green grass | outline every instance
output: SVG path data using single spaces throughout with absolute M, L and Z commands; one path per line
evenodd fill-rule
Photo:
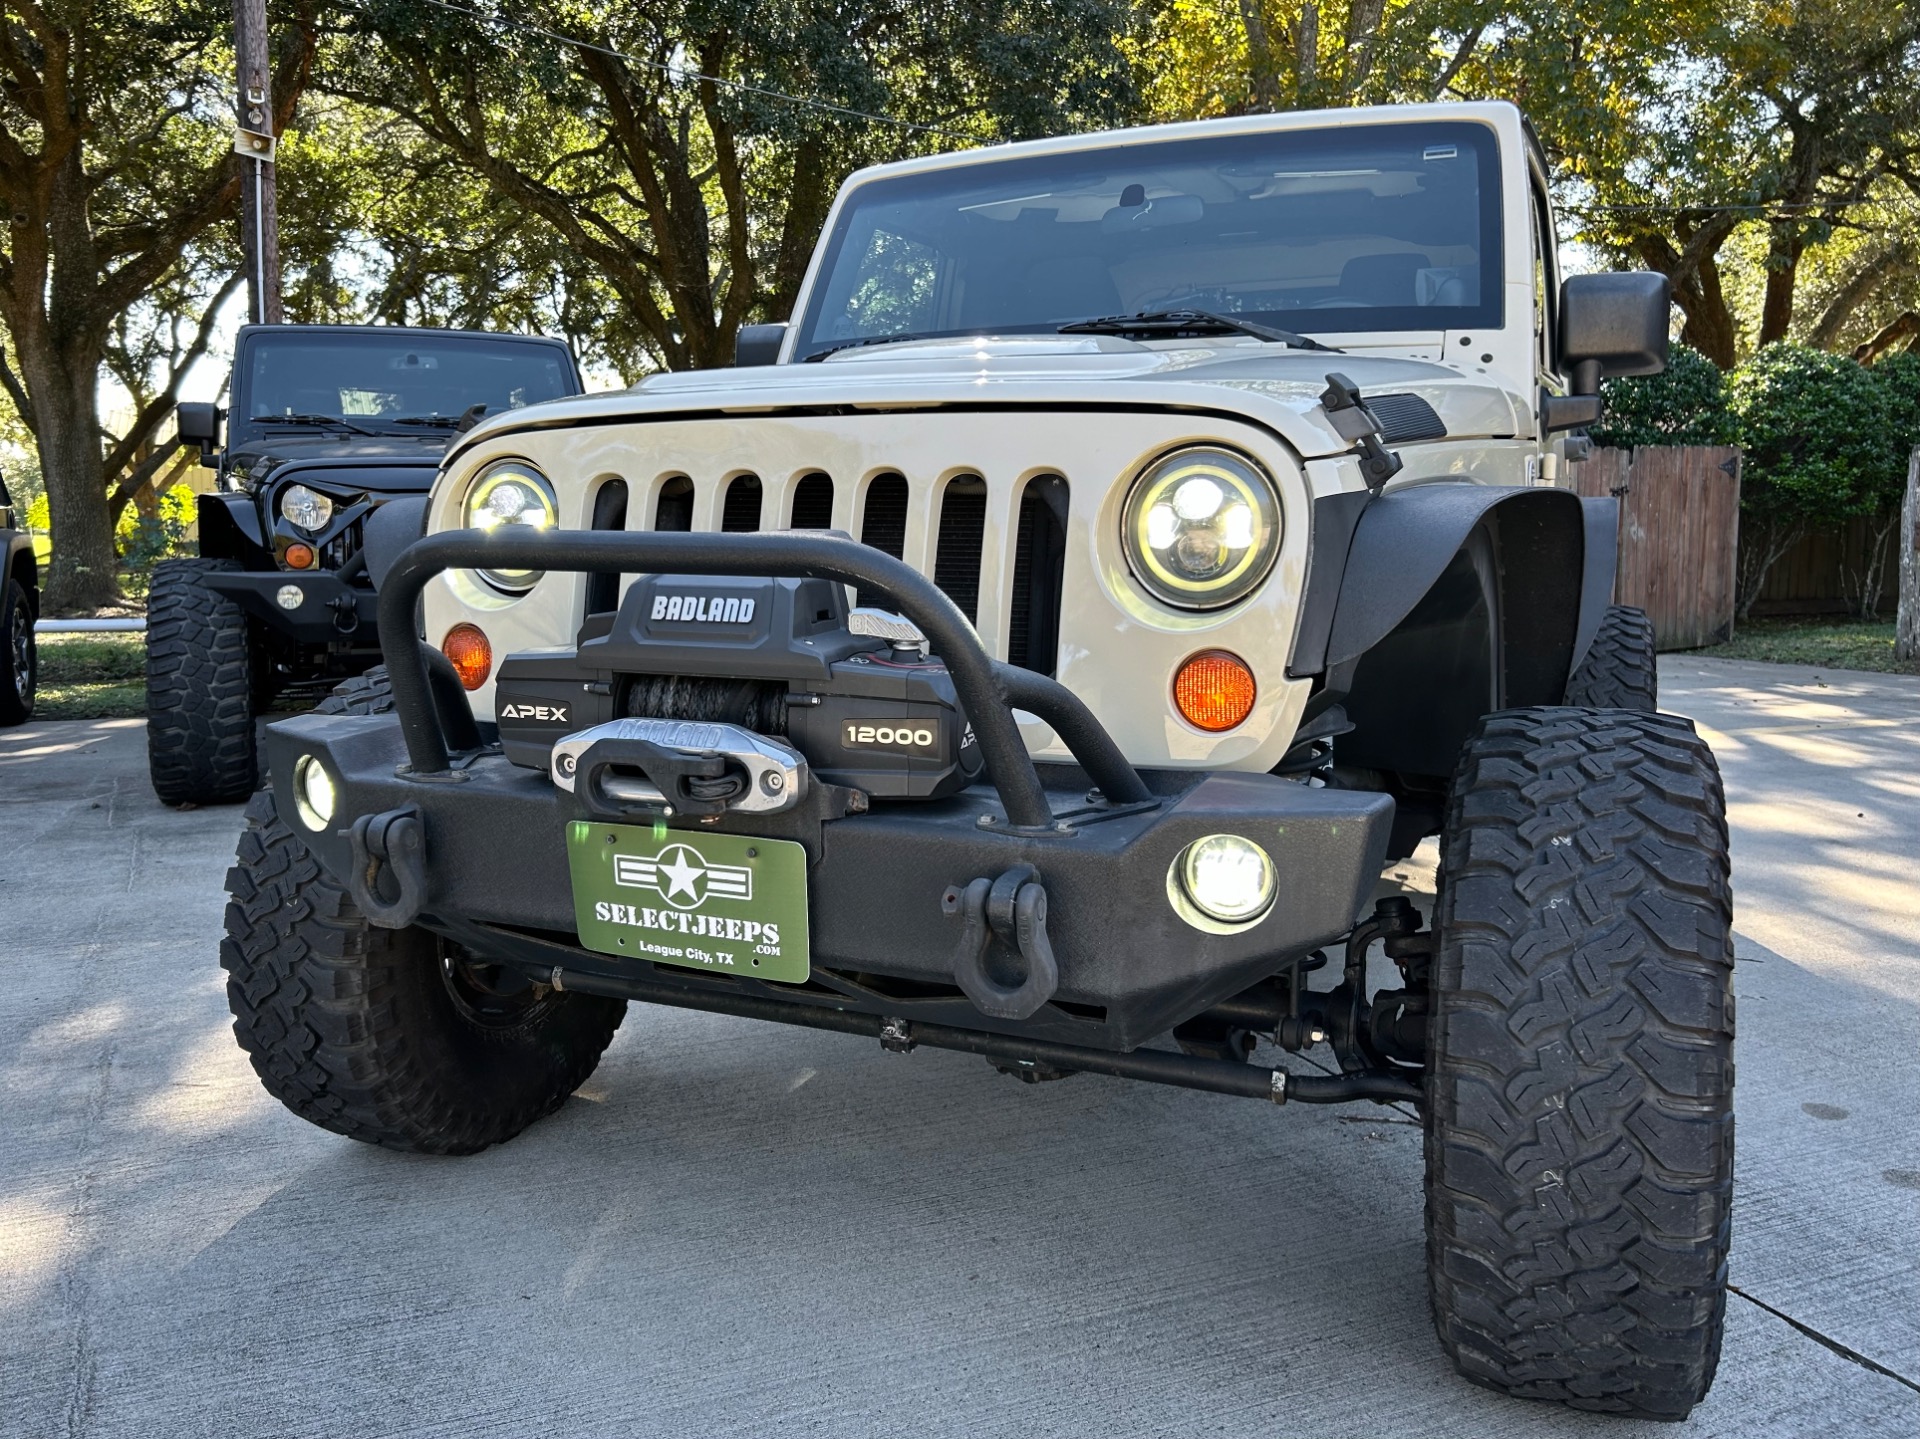
M 1891 620 L 1864 621 L 1823 617 L 1758 619 L 1738 625 L 1733 641 L 1692 652 L 1703 657 L 1748 660 L 1884 673 L 1920 673 L 1920 663 L 1898 660 L 1894 653 L 1895 623 Z
M 39 673 L 35 720 L 143 718 L 145 714 L 144 635 L 134 634 L 49 635 L 38 637 Z

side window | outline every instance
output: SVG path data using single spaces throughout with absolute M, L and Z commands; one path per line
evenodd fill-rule
M 3 476 L 0 476 L 0 510 L 10 510 L 13 504 Z
M 1555 370 L 1554 335 L 1557 304 L 1555 259 L 1557 242 L 1552 226 L 1551 210 L 1536 176 L 1529 183 L 1529 197 L 1534 319 L 1537 361 L 1541 371 L 1550 373 Z
M 936 328 L 936 308 L 940 263 L 939 253 L 929 244 L 876 228 L 857 269 L 858 279 L 848 297 L 845 313 L 835 322 L 833 338 L 839 339 L 912 332 Z

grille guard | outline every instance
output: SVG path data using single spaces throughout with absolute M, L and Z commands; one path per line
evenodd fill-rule
M 827 579 L 879 593 L 926 634 L 951 676 L 961 707 L 974 728 L 989 779 L 1005 811 L 1009 827 L 1036 833 L 1051 832 L 1054 820 L 1039 776 L 1011 712 L 1015 704 L 1051 725 L 1110 803 L 1149 802 L 1153 794 L 1091 712 L 1072 692 L 1049 678 L 998 663 L 988 656 L 962 612 L 932 581 L 890 555 L 843 536 L 824 532 L 757 534 L 620 531 L 555 531 L 520 534 L 447 531 L 418 540 L 398 556 L 378 594 L 379 631 L 412 778 L 445 779 L 451 771 L 450 741 L 435 702 L 429 667 L 438 654 L 423 639 L 416 615 L 427 581 L 448 569 L 519 569 L 560 572 L 670 573 Z

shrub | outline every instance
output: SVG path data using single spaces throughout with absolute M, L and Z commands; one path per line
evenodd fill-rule
M 1728 408 L 1726 379 L 1716 366 L 1697 351 L 1684 346 L 1674 346 L 1665 372 L 1649 377 L 1611 379 L 1604 382 L 1605 416 L 1591 431 L 1596 444 L 1618 447 L 1653 445 L 1720 445 L 1736 443 L 1737 422 Z

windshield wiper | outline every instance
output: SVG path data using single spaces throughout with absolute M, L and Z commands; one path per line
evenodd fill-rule
M 358 424 L 342 417 L 317 414 L 288 414 L 284 415 L 267 415 L 256 417 L 254 423 L 308 427 L 340 428 L 356 434 L 378 437 L 382 432 Z
M 450 429 L 458 428 L 462 422 L 462 417 L 433 415 L 427 416 L 398 417 L 385 420 L 386 424 L 395 425 Z
M 1064 334 L 1132 334 L 1169 338 L 1189 335 L 1237 333 L 1298 349 L 1340 353 L 1344 352 L 1313 339 L 1291 331 L 1259 324 L 1239 318 L 1191 308 L 1143 312 L 1128 316 L 1112 316 L 1074 322 L 1060 326 L 1058 332 Z
M 806 355 L 803 362 L 809 363 L 821 361 L 833 354 L 846 349 L 943 337 L 930 334 L 914 333 L 903 333 L 891 335 L 875 336 L 845 341 Z

